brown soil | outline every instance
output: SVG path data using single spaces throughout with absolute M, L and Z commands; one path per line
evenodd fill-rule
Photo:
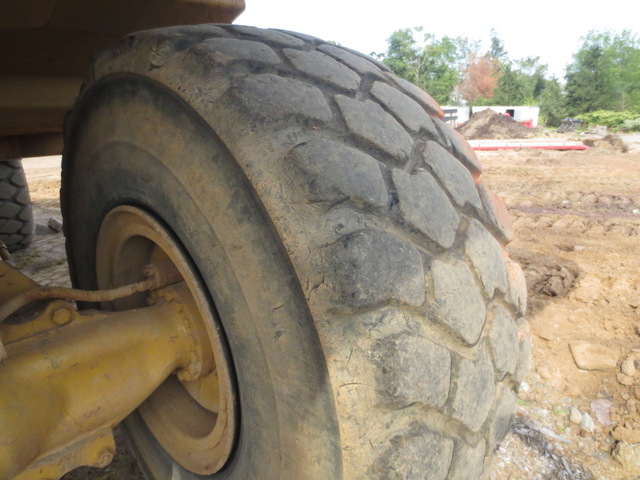
M 510 254 L 522 264 L 527 279 L 529 294 L 528 319 L 531 325 L 533 356 L 530 372 L 521 391 L 516 428 L 512 429 L 499 451 L 492 480 L 549 478 L 610 479 L 640 478 L 612 457 L 615 441 L 611 433 L 621 426 L 640 431 L 640 374 L 636 374 L 629 386 L 618 382 L 621 362 L 640 345 L 640 272 L 638 268 L 638 253 L 640 245 L 640 154 L 611 153 L 606 149 L 596 148 L 583 152 L 521 151 L 481 153 L 480 158 L 485 168 L 484 181 L 505 200 L 513 220 L 516 238 L 509 247 Z M 586 371 L 577 369 L 568 345 L 575 340 L 582 340 L 607 347 L 616 352 L 617 368 L 605 371 Z M 594 433 L 583 432 L 567 418 L 572 406 L 596 419 L 591 403 L 599 398 L 611 401 L 610 415 L 614 425 L 605 427 L 596 420 Z
M 463 126 L 458 129 L 467 139 L 516 139 L 529 138 L 533 137 L 535 131 L 517 122 L 510 117 L 498 113 L 490 109 L 486 109 L 473 115 Z
M 603 151 L 627 153 L 629 149 L 629 147 L 625 141 L 619 136 L 615 134 L 609 134 L 602 137 L 587 138 L 583 140 L 583 143 L 588 146 Z
M 520 398 L 516 423 L 498 450 L 491 480 L 586 479 L 621 479 L 638 478 L 614 459 L 612 453 L 616 443 L 613 434 L 633 441 L 634 430 L 640 431 L 640 372 L 633 377 L 631 385 L 621 385 L 617 377 L 624 357 L 640 346 L 640 272 L 638 266 L 638 252 L 640 248 L 640 153 L 623 154 L 595 148 L 584 152 L 521 151 L 481 153 L 485 183 L 504 198 L 513 219 L 516 238 L 509 247 L 510 254 L 522 264 L 527 278 L 530 296 L 528 314 L 533 345 L 532 366 L 519 394 Z M 41 283 L 68 284 L 62 234 L 49 233 L 41 226 L 34 246 L 14 256 L 23 269 Z M 45 224 L 50 216 L 58 216 L 59 163 L 40 164 L 25 160 L 38 222 Z M 569 342 L 582 340 L 605 346 L 616 351 L 619 366 L 607 371 L 582 371 L 577 368 L 569 348 Z M 122 480 L 140 478 L 130 455 L 122 448 L 114 463 L 104 471 L 81 469 L 67 476 L 65 480 L 98 479 Z M 567 418 L 572 406 L 596 419 L 591 403 L 599 399 L 610 400 L 612 426 L 605 427 L 596 420 L 594 433 L 583 432 Z

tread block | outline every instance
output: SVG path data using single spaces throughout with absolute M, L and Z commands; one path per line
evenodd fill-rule
M 519 315 L 524 315 L 527 308 L 527 288 L 525 276 L 520 266 L 515 262 L 510 259 L 507 259 L 506 264 L 508 287 L 506 298 L 509 303 L 515 307 Z
M 202 24 L 200 25 L 180 25 L 158 29 L 154 29 L 136 32 L 126 37 L 125 36 L 128 46 L 140 51 L 143 43 L 153 42 L 151 44 L 156 45 L 160 42 L 167 42 L 175 44 L 174 50 L 179 51 L 210 38 L 219 37 L 230 37 L 231 35 L 224 26 L 209 24 Z
M 459 356 L 459 367 L 455 377 L 456 386 L 454 395 L 451 404 L 451 415 L 462 422 L 471 430 L 475 432 L 479 431 L 490 411 L 494 400 L 496 387 L 495 387 L 492 364 L 486 352 L 482 352 L 476 361 L 471 361 Z
M 6 219 L 13 218 L 20 213 L 21 207 L 15 203 L 5 202 L 0 202 L 0 218 L 4 218 Z
M 301 81 L 269 74 L 265 74 L 247 77 L 235 88 L 231 90 L 231 97 L 238 102 L 246 115 L 250 116 L 254 123 L 254 127 L 266 125 L 282 120 L 296 118 L 314 124 L 324 125 L 331 120 L 332 116 L 328 103 L 319 88 Z
M 477 189 L 481 199 L 483 206 L 481 213 L 481 220 L 492 227 L 493 232 L 503 244 L 509 243 L 513 238 L 513 229 L 506 207 L 500 197 L 490 191 L 482 184 L 477 184 Z
M 282 31 L 270 29 L 257 29 L 253 27 L 231 25 L 229 29 L 241 35 L 256 39 L 277 46 L 287 48 L 306 48 L 306 42 L 302 39 Z
M 13 218 L 18 218 L 19 220 L 29 224 L 33 224 L 33 213 L 32 211 L 31 204 L 23 206 L 19 214 L 15 217 Z M 34 226 L 32 226 L 28 228 L 32 228 Z
M 418 337 L 410 333 L 405 333 L 389 336 L 375 343 L 371 355 L 376 366 L 376 378 L 378 385 L 378 391 L 384 405 L 389 408 L 403 408 L 415 403 L 419 403 L 438 408 L 444 406 L 448 397 L 450 382 L 451 360 L 449 352 L 447 348 L 432 342 L 422 337 Z
M 508 312 L 502 307 L 496 307 L 491 311 L 492 317 L 491 328 L 489 334 L 489 342 L 496 371 L 500 379 L 507 373 L 514 373 L 516 367 L 518 351 L 518 328 Z
M 0 219 L 0 230 L 4 235 L 21 234 L 23 226 L 25 225 L 21 222 L 11 219 L 5 220 Z
M 27 181 L 25 176 L 23 172 L 21 170 L 15 174 L 14 174 L 10 180 L 12 184 L 18 187 L 22 188 L 27 187 Z
M 312 78 L 317 80 L 323 84 L 333 86 L 346 92 L 354 92 L 360 86 L 360 77 L 353 71 L 326 54 L 314 51 L 308 52 L 290 49 L 284 49 L 283 53 L 291 62 L 295 68 Z
M 523 381 L 529 367 L 531 356 L 531 342 L 528 334 L 529 328 L 528 322 L 523 318 L 519 318 L 517 324 L 519 333 L 518 338 L 518 359 L 516 368 L 514 373 L 512 376 L 513 381 L 519 384 Z
M 398 87 L 423 106 L 429 114 L 437 118 L 443 118 L 443 113 L 438 103 L 428 94 L 421 89 L 406 80 L 394 75 L 389 75 Z
M 349 53 L 353 54 L 362 58 L 368 62 L 374 65 L 383 72 L 388 73 L 392 73 L 391 69 L 385 64 L 381 61 L 376 59 L 369 55 L 364 54 L 361 52 L 347 47 L 341 46 L 342 49 Z
M 447 130 L 449 134 L 452 149 L 454 154 L 472 174 L 474 178 L 478 178 L 482 172 L 483 168 L 475 152 L 464 137 L 456 130 L 449 128 Z
M 477 157 L 474 150 L 470 146 L 464 137 L 458 132 L 439 118 L 435 118 L 434 123 L 440 134 L 441 143 L 469 170 L 475 179 L 479 178 L 483 170 L 482 166 Z
M 505 436 L 513 419 L 516 406 L 516 398 L 515 393 L 503 385 L 499 385 L 499 393 L 494 403 L 491 414 L 485 426 L 488 432 L 488 439 L 489 446 L 492 450 Z
M 433 121 L 437 131 L 438 131 L 438 138 L 443 147 L 450 151 L 453 151 L 452 143 L 451 138 L 451 128 L 443 121 L 439 118 L 434 118 Z
M 286 30 L 287 29 L 276 29 L 272 31 L 275 31 L 287 35 L 291 36 L 300 40 L 304 42 L 304 47 L 308 47 L 309 45 L 314 46 L 320 44 L 325 43 L 324 40 L 314 36 L 298 32 Z
M 388 202 L 388 193 L 377 161 L 372 157 L 360 151 L 340 143 L 328 140 L 314 140 L 307 143 L 297 146 L 287 155 L 287 159 L 298 166 L 303 176 L 304 188 L 308 190 L 310 200 L 336 203 L 348 199 L 350 203 L 360 206 L 373 206 L 379 208 L 385 208 Z
M 478 194 L 475 183 L 469 171 L 449 152 L 437 143 L 432 141 L 427 141 L 423 155 L 424 162 L 434 173 L 450 194 L 457 205 L 461 207 L 467 203 L 478 209 L 482 209 L 482 203 Z
M 120 60 L 130 68 L 135 64 L 139 67 L 148 70 L 158 69 L 164 66 L 173 59 L 175 54 L 192 48 L 197 49 L 199 44 L 208 39 L 216 37 L 228 37 L 229 35 L 223 28 L 213 25 L 199 25 L 195 26 L 178 26 L 161 29 L 155 29 L 137 32 L 129 35 L 124 39 L 117 53 L 107 49 L 97 54 L 95 60 L 97 74 L 114 73 L 112 65 L 102 72 L 102 68 L 107 66 L 115 56 L 120 56 Z
M 454 459 L 447 480 L 478 480 L 478 472 L 482 471 L 484 462 L 485 448 L 485 442 L 483 438 L 475 447 L 468 445 L 461 441 L 457 442 L 454 452 Z
M 472 219 L 469 224 L 467 231 L 467 237 L 465 243 L 465 252 L 476 270 L 480 277 L 486 293 L 489 298 L 492 298 L 496 290 L 506 294 L 507 288 L 507 275 L 502 248 L 493 236 L 476 220 Z
M 385 83 L 379 81 L 374 83 L 371 89 L 371 95 L 384 105 L 410 130 L 414 132 L 418 132 L 422 130 L 427 132 L 431 138 L 436 138 L 437 132 L 431 118 L 422 107 L 414 100 L 397 89 L 392 87 Z
M 415 422 L 409 429 L 392 437 L 389 441 L 389 445 L 370 468 L 368 478 L 379 480 L 446 480 L 451 463 L 454 447 L 454 441 L 441 434 L 431 431 L 426 427 Z M 430 466 L 427 472 L 425 469 L 425 465 Z M 420 459 L 419 463 L 416 459 Z
M 26 246 L 32 242 L 34 225 L 31 203 L 26 177 L 22 168 L 21 160 L 0 161 L 0 239 L 6 244 L 10 251 Z
M 34 229 L 34 226 L 32 222 L 27 223 L 23 222 L 23 224 L 21 228 L 19 233 L 26 237 L 31 237 L 33 233 Z
M 342 95 L 337 95 L 335 98 L 350 131 L 356 138 L 369 144 L 386 153 L 395 159 L 399 165 L 403 165 L 409 160 L 413 147 L 413 139 L 392 116 L 384 111 L 381 106 L 369 100 L 363 101 L 358 101 Z
M 18 190 L 15 186 L 11 185 L 7 182 L 3 182 L 1 183 L 0 184 L 0 199 L 4 200 L 8 200 L 13 198 L 16 194 Z
M 21 188 L 23 187 L 27 187 L 27 182 L 25 174 L 23 170 L 21 160 L 14 160 L 12 161 L 4 162 L 0 162 L 0 165 L 5 164 L 8 170 L 0 171 L 0 178 L 7 179 L 13 185 Z
M 248 40 L 242 40 L 226 38 L 210 38 L 193 47 L 193 51 L 206 51 L 208 58 L 212 64 L 221 65 L 229 65 L 236 62 L 246 62 L 252 65 L 259 66 L 276 65 L 282 62 L 279 57 L 269 46 L 259 42 Z
M 457 260 L 445 263 L 439 260 L 433 260 L 431 267 L 434 288 L 433 292 L 434 300 L 432 312 L 435 320 L 449 328 L 464 341 L 469 344 L 475 344 L 479 339 L 486 320 L 486 310 L 485 303 L 471 271 L 464 262 Z
M 419 171 L 415 174 L 411 175 L 399 169 L 392 169 L 392 179 L 397 191 L 398 202 L 397 207 L 403 220 L 414 229 L 423 234 L 429 239 L 444 248 L 448 248 L 453 245 L 460 220 L 459 215 L 445 194 L 430 173 L 426 171 Z
M 25 206 L 31 205 L 31 201 L 30 196 L 28 189 L 25 188 L 20 190 L 14 198 L 13 201 L 14 201 L 18 204 Z
M 423 304 L 425 299 L 424 275 L 421 257 L 418 251 L 412 246 L 385 232 L 369 230 L 364 230 L 347 235 L 328 248 L 327 259 L 329 266 L 326 273 L 331 279 L 330 286 L 335 292 L 334 298 L 347 305 L 358 308 L 369 307 L 394 300 L 407 305 L 419 306 Z
M 383 79 L 384 75 L 380 69 L 371 61 L 359 55 L 354 54 L 343 48 L 328 44 L 323 44 L 318 47 L 318 50 L 331 56 L 342 63 L 346 65 L 361 75 L 371 75 L 375 77 Z
M 22 243 L 25 242 L 25 236 L 21 234 L 13 234 L 6 236 L 3 240 L 11 252 L 13 246 L 15 248 L 23 245 L 27 245 L 27 243 Z M 0 227 L 1 229 L 1 222 Z

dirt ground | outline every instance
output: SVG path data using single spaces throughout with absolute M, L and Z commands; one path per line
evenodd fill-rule
M 530 296 L 528 312 L 533 346 L 530 372 L 521 388 L 516 422 L 497 452 L 491 480 L 576 479 L 640 479 L 640 176 L 640 150 L 631 148 L 631 153 L 621 153 L 603 148 L 593 148 L 583 152 L 536 151 L 486 152 L 479 155 L 485 168 L 484 182 L 503 198 L 512 216 L 516 238 L 509 247 L 510 255 L 521 263 L 526 274 Z M 50 217 L 58 217 L 59 159 L 25 160 L 38 226 L 35 244 L 15 256 L 18 266 L 43 284 L 68 284 L 62 234 L 51 232 L 45 225 Z M 107 470 L 99 473 L 85 469 L 64 478 L 70 479 L 132 479 L 138 476 L 125 450 Z M 588 343 L 586 363 L 600 361 L 599 370 L 578 369 L 570 345 L 578 348 Z
M 508 251 L 524 267 L 529 293 L 528 317 L 533 345 L 532 366 L 521 390 L 517 423 L 499 450 L 492 479 L 596 478 L 603 479 L 640 478 L 640 470 L 634 471 L 634 458 L 624 458 L 615 440 L 622 440 L 625 453 L 634 442 L 640 442 L 640 384 L 638 374 L 622 376 L 621 367 L 624 360 L 640 351 L 640 275 L 638 257 L 640 250 L 640 153 L 613 153 L 602 147 L 581 152 L 537 151 L 487 152 L 482 154 L 485 183 L 503 198 L 511 213 L 516 237 Z M 604 370 L 584 370 L 577 367 L 569 345 L 579 340 L 609 349 L 613 365 Z M 572 406 L 594 419 L 593 433 L 569 420 Z M 640 449 L 635 449 L 635 462 L 640 464 Z

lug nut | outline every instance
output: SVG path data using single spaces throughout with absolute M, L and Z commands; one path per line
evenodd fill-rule
M 60 307 L 52 311 L 51 316 L 51 320 L 55 323 L 59 325 L 65 325 L 69 323 L 73 320 L 74 316 L 74 312 L 64 307 Z
M 95 467 L 101 468 L 105 467 L 110 464 L 114 457 L 114 453 L 110 449 L 106 448 L 98 452 L 97 459 L 94 463 Z

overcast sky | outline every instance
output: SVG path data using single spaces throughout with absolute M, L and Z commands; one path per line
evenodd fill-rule
M 465 36 L 473 40 L 481 40 L 485 48 L 489 46 L 490 29 L 495 28 L 511 59 L 540 55 L 542 63 L 548 63 L 551 72 L 562 79 L 565 66 L 572 61 L 572 56 L 581 46 L 581 39 L 589 30 L 624 29 L 639 31 L 637 5 L 633 0 L 536 0 L 526 1 L 488 0 L 483 1 L 473 0 L 394 0 L 387 3 L 359 0 L 246 0 L 247 8 L 235 23 L 298 31 L 336 42 L 365 53 L 386 51 L 386 40 L 394 30 L 418 26 L 439 37 L 446 35 L 453 37 Z

